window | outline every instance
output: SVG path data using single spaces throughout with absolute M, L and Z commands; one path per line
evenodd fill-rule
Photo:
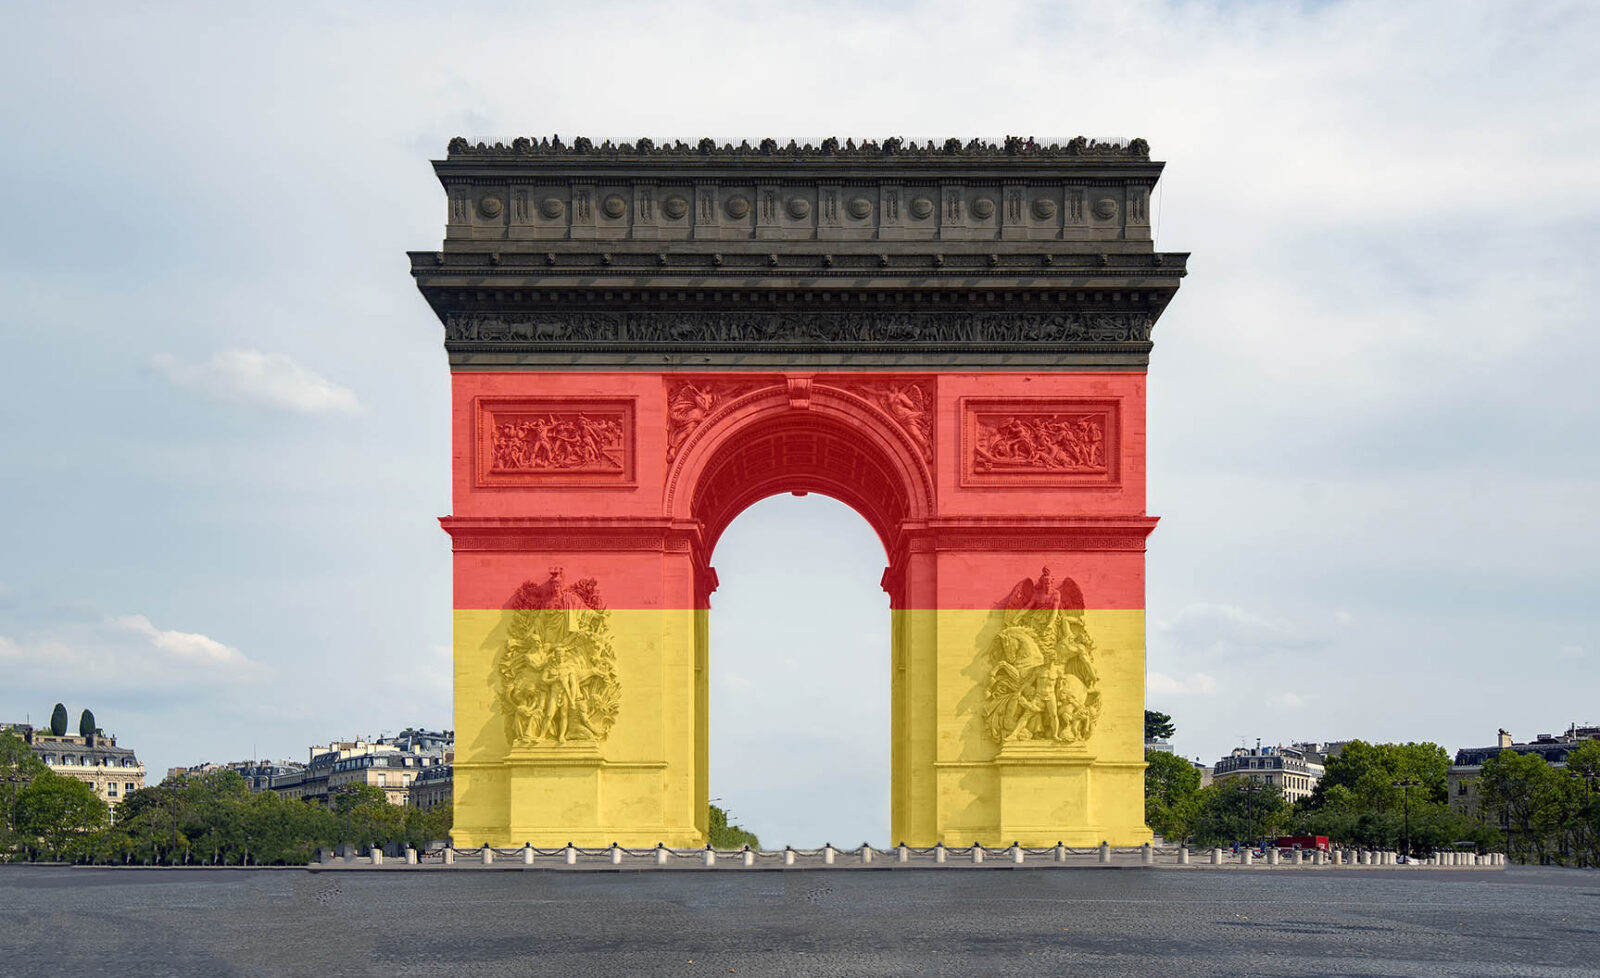
M 125 783 L 125 790 L 129 792 L 134 791 L 135 787 L 134 783 Z
M 1466 781 L 1458 782 L 1458 796 L 1465 796 L 1468 792 L 1468 785 Z
M 117 797 L 118 793 L 117 783 L 113 782 L 107 785 L 107 793 L 109 797 Z

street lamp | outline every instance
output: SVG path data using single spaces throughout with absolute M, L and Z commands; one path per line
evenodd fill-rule
M 1255 826 L 1253 816 L 1253 797 L 1264 789 L 1262 785 L 1253 778 L 1248 778 L 1240 783 L 1236 789 L 1245 795 L 1247 810 L 1247 821 L 1249 828 L 1249 834 L 1253 840 L 1255 833 Z
M 1411 861 L 1412 853 L 1409 818 L 1409 793 L 1412 788 L 1421 786 L 1421 781 L 1407 778 L 1393 782 L 1394 786 L 1402 788 L 1404 793 L 1404 817 L 1405 851 L 1407 861 Z

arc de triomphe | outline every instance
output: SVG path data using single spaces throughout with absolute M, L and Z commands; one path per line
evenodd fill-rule
M 1184 276 L 1186 255 L 1154 252 L 1149 200 L 1162 168 L 1144 142 L 1035 144 L 1032 140 L 730 145 L 528 140 L 493 146 L 456 139 L 435 167 L 449 202 L 443 250 L 411 253 L 414 280 L 443 323 L 453 388 L 453 514 L 441 520 L 454 545 L 456 844 L 703 845 L 707 828 L 707 619 L 718 536 L 749 504 L 781 492 L 821 492 L 854 507 L 878 532 L 889 558 L 881 579 L 892 606 L 891 807 L 894 842 L 1135 844 L 1151 838 L 1143 821 L 1144 549 L 1156 520 L 1145 513 L 1145 390 L 1151 331 Z

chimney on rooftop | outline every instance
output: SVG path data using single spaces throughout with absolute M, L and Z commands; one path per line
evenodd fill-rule
M 1498 746 L 1501 748 L 1510 748 L 1513 743 L 1512 737 L 1506 729 L 1502 728 L 1498 732 Z

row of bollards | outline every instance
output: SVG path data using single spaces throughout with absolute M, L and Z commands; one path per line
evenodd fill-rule
M 1439 852 L 1424 859 L 1405 860 L 1394 851 L 1335 848 L 1331 850 L 1266 848 L 1261 855 L 1266 866 L 1352 866 L 1375 867 L 1404 865 L 1435 867 L 1490 868 L 1506 866 L 1503 853 Z M 761 856 L 777 858 L 784 867 L 796 867 L 798 855 L 820 855 L 822 866 L 840 865 L 840 856 L 854 856 L 853 865 L 882 864 L 892 851 L 894 865 L 911 865 L 913 851 L 903 844 L 891 850 L 877 850 L 866 844 L 856 850 L 840 850 L 830 845 L 805 854 L 791 848 L 770 852 L 747 849 L 721 853 L 710 847 L 699 850 L 674 850 L 659 845 L 652 850 L 632 851 L 633 856 L 651 855 L 656 867 L 670 867 L 674 858 L 697 857 L 699 864 L 710 869 L 719 865 L 720 858 L 730 858 L 744 868 L 754 867 Z M 577 867 L 580 855 L 587 858 L 603 853 L 611 866 L 622 866 L 629 852 L 616 844 L 604 850 L 583 852 L 571 845 L 555 850 L 537 850 L 529 843 L 509 855 L 486 846 L 469 851 L 482 866 L 495 865 L 499 858 L 508 858 L 526 866 L 534 866 L 536 855 L 560 855 L 562 866 Z M 972 865 L 981 865 L 990 857 L 1005 857 L 1011 865 L 1028 865 L 1028 852 L 1020 844 L 991 849 L 975 844 L 965 851 Z M 1066 865 L 1071 854 L 1092 855 L 1098 865 L 1112 865 L 1114 852 L 1107 842 L 1095 849 L 1071 851 L 1060 842 L 1052 850 L 1034 851 L 1035 857 L 1048 853 L 1050 863 Z M 1229 859 L 1230 851 L 1216 847 L 1209 851 L 1209 865 L 1256 866 L 1258 853 L 1249 847 L 1238 852 L 1236 862 Z M 951 850 L 941 843 L 919 852 L 925 857 L 931 851 L 933 865 L 951 865 Z M 1148 842 L 1132 850 L 1141 866 L 1157 866 L 1157 851 Z M 1191 850 L 1185 845 L 1175 850 L 1175 865 L 1193 866 Z M 440 851 L 440 861 L 447 866 L 455 865 L 460 852 L 448 846 Z M 413 848 L 404 849 L 404 866 L 418 866 L 422 859 Z M 371 866 L 385 866 L 384 851 L 373 847 L 368 853 Z

